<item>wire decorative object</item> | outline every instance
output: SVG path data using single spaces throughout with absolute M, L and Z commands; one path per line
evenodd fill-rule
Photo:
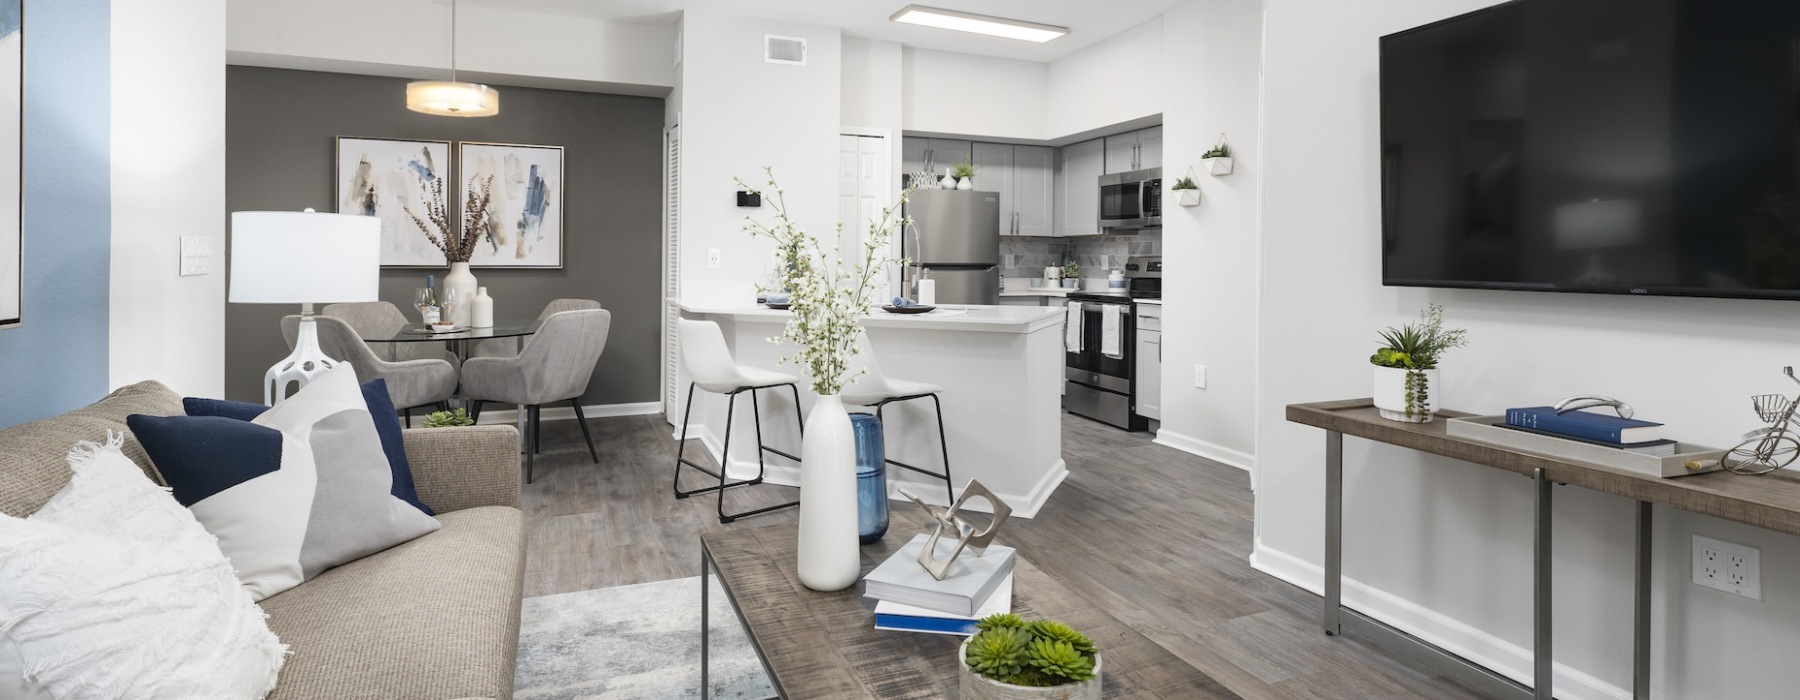
M 1758 416 L 1770 425 L 1746 433 L 1743 441 L 1726 453 L 1721 459 L 1721 466 L 1735 474 L 1762 475 L 1787 466 L 1800 456 L 1800 441 L 1794 434 L 1796 408 L 1800 403 L 1781 394 L 1762 394 L 1752 396 L 1753 407 Z M 1783 367 L 1784 374 L 1799 385 L 1800 379 L 1796 377 L 1793 367 Z

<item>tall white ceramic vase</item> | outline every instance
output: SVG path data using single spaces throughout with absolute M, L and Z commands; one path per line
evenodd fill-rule
M 444 296 L 440 297 L 440 301 L 454 300 L 451 319 L 455 326 L 466 327 L 471 324 L 471 308 L 478 286 L 477 278 L 471 273 L 469 262 L 452 262 L 450 266 L 450 271 L 443 280 Z
M 798 530 L 798 576 L 805 586 L 816 591 L 838 591 L 852 586 L 860 574 L 860 554 L 858 542 L 854 438 L 850 421 L 838 394 L 817 397 L 807 418 L 801 452 L 801 499 Z

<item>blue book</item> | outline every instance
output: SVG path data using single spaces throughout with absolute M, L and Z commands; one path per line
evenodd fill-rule
M 962 616 L 883 600 L 877 602 L 874 612 L 875 629 L 904 631 L 971 636 L 976 633 L 976 621 L 989 615 L 1011 611 L 1013 577 L 1009 572 L 988 599 L 972 616 Z
M 1559 414 L 1550 406 L 1507 409 L 1506 424 L 1546 432 L 1614 444 L 1644 443 L 1660 439 L 1662 424 L 1579 410 Z

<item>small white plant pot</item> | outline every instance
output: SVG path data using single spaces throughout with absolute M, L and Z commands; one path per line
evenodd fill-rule
M 956 188 L 957 190 L 968 191 L 974 189 L 973 178 L 970 177 L 959 178 Z
M 956 663 L 960 670 L 960 700 L 1102 700 L 1102 674 L 1103 656 L 1097 654 L 1095 658 L 1094 678 L 1080 683 L 1045 687 L 1036 687 L 1012 685 L 989 679 L 973 671 L 965 661 L 967 644 L 966 639 L 957 651 Z
M 1215 176 L 1223 176 L 1232 174 L 1233 171 L 1234 159 L 1231 157 L 1202 158 L 1202 164 L 1209 174 Z
M 1200 205 L 1200 191 L 1197 189 L 1172 190 L 1177 196 L 1179 205 L 1185 207 L 1194 207 Z
M 1421 371 L 1426 384 L 1425 399 L 1422 406 L 1414 405 L 1409 413 L 1407 398 L 1410 388 L 1408 380 L 1409 370 L 1397 368 L 1375 366 L 1373 376 L 1373 399 L 1381 417 L 1393 421 L 1409 423 L 1428 423 L 1432 421 L 1437 405 L 1437 398 L 1440 385 L 1438 371 L 1434 369 Z

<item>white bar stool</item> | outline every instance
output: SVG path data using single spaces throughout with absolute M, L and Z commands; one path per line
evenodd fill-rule
M 842 391 L 842 401 L 847 406 L 873 407 L 878 420 L 882 419 L 882 409 L 886 404 L 930 397 L 935 409 L 942 453 L 944 470 L 942 474 L 891 459 L 885 459 L 886 463 L 943 480 L 946 484 L 948 503 L 954 503 L 956 498 L 951 477 L 941 403 L 938 396 L 944 389 L 934 384 L 891 378 L 883 375 L 865 335 L 858 336 L 858 353 L 852 360 L 852 370 L 859 364 L 862 371 L 855 374 L 851 384 Z
M 718 492 L 717 512 L 721 523 L 729 523 L 741 518 L 798 505 L 798 500 L 773 506 L 728 514 L 723 509 L 723 492 L 728 488 L 762 483 L 765 469 L 764 452 L 773 453 L 798 462 L 798 456 L 763 445 L 760 423 L 760 408 L 756 393 L 760 389 L 788 386 L 793 392 L 797 420 L 803 436 L 804 421 L 800 414 L 797 384 L 799 380 L 796 376 L 736 364 L 717 324 L 710 321 L 698 321 L 678 318 L 678 339 L 681 362 L 691 381 L 683 417 L 673 483 L 674 494 L 679 499 L 706 492 Z M 684 458 L 684 451 L 695 388 L 729 396 L 724 445 L 721 452 L 720 467 L 717 471 Z M 732 422 L 737 394 L 750 392 L 756 423 L 758 474 L 753 479 L 728 483 L 724 473 L 730 454 Z M 680 486 L 681 467 L 686 465 L 718 478 L 718 485 L 683 491 Z

